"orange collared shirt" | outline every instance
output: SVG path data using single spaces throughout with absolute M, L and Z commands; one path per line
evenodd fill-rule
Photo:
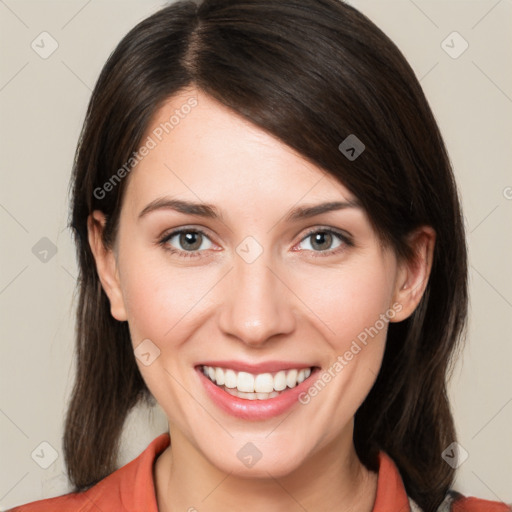
M 153 466 L 156 459 L 170 444 L 169 433 L 164 433 L 154 439 L 144 451 L 136 458 L 82 493 L 72 493 L 57 497 L 37 501 L 13 508 L 8 512 L 96 512 L 100 510 L 106 512 L 158 512 L 153 475 Z M 409 501 L 401 477 L 395 464 L 387 454 L 380 452 L 377 491 L 373 512 L 409 512 Z M 486 501 L 473 498 L 463 498 L 454 503 L 453 512 L 511 512 L 510 507 L 502 503 Z

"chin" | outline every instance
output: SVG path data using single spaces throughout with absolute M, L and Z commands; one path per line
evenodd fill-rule
M 288 437 L 288 442 L 283 442 L 282 436 L 276 436 L 273 440 L 271 435 L 266 439 L 270 431 L 266 431 L 259 436 L 250 434 L 237 436 L 221 446 L 217 444 L 215 452 L 211 452 L 211 446 L 204 447 L 203 455 L 220 471 L 244 478 L 256 478 L 283 477 L 292 473 L 302 466 L 305 462 L 306 458 L 303 445 Z

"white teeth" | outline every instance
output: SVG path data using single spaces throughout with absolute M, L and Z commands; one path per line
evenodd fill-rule
M 255 391 L 254 386 L 254 380 L 255 380 L 253 375 L 246 372 L 239 372 L 238 374 L 237 389 L 242 392 L 252 393 Z
M 293 369 L 295 370 L 290 370 L 287 374 L 286 379 L 286 383 L 289 388 L 291 388 L 295 387 L 297 383 L 297 380 L 298 370 Z
M 280 391 L 284 390 L 287 386 L 286 379 L 286 372 L 284 371 L 280 371 L 275 375 L 274 380 L 274 388 L 276 391 Z
M 287 388 L 293 388 L 308 378 L 311 374 L 311 368 L 301 369 L 281 370 L 273 375 L 270 373 L 265 373 L 254 375 L 247 372 L 236 372 L 231 369 L 225 369 L 217 367 L 202 366 L 203 372 L 208 378 L 219 386 L 224 386 L 224 389 L 235 396 L 239 396 L 251 400 L 258 399 L 262 400 L 272 397 L 274 392 L 276 397 L 279 391 L 283 391 Z
M 279 395 L 279 393 L 275 391 L 268 393 L 248 393 L 239 391 L 236 389 L 230 389 L 223 386 L 223 389 L 228 393 L 234 396 L 245 399 L 252 400 L 266 400 L 270 398 L 273 398 Z
M 270 373 L 263 374 L 258 374 L 255 379 L 254 386 L 254 391 L 262 393 L 271 393 L 274 389 L 274 379 Z
M 236 388 L 237 386 L 237 377 L 236 373 L 232 370 L 226 370 L 224 373 L 224 383 L 227 388 Z M 218 370 L 222 370 L 219 368 L 215 369 Z
M 211 380 L 215 380 L 219 386 L 225 384 L 224 377 L 224 373 L 222 369 L 218 368 L 216 368 L 215 375 L 215 379 L 211 379 Z

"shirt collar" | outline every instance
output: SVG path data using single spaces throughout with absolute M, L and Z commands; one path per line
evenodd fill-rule
M 119 489 L 121 499 L 126 510 L 132 512 L 143 510 L 150 512 L 158 512 L 155 490 L 153 468 L 158 455 L 166 449 L 170 443 L 169 433 L 164 433 L 153 440 L 142 454 L 119 471 L 126 472 L 119 480 L 120 484 Z M 409 502 L 401 476 L 393 460 L 384 452 L 379 451 L 379 466 L 376 499 L 372 512 L 388 512 L 392 510 L 396 512 L 409 512 Z

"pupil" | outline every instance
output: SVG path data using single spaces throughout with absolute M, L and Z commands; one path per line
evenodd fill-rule
M 320 250 L 328 248 L 331 244 L 332 235 L 329 233 L 321 232 L 323 233 L 317 233 L 314 237 L 312 247 L 319 246 L 315 248 L 319 248 Z M 327 242 L 327 247 L 322 247 L 323 244 L 324 246 Z
M 187 250 L 194 250 L 199 248 L 201 244 L 200 233 L 194 233 L 191 232 L 187 233 L 182 233 L 180 237 L 180 244 Z

